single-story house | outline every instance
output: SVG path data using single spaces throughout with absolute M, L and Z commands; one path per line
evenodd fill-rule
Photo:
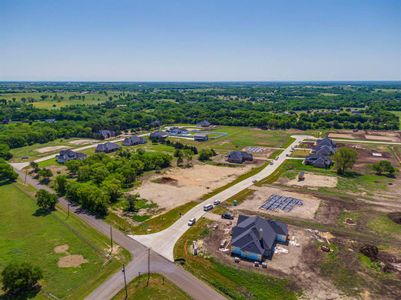
M 110 153 L 116 151 L 121 148 L 120 147 L 118 144 L 109 142 L 105 142 L 107 143 L 99 144 L 98 144 L 95 151 L 98 152 Z
M 146 140 L 142 137 L 135 136 L 131 136 L 124 139 L 123 144 L 125 146 L 132 146 L 141 144 L 145 144 L 146 142 Z
M 210 127 L 211 125 L 211 123 L 209 121 L 205 120 L 202 121 L 197 124 L 198 127 Z
M 152 141 L 163 140 L 167 138 L 168 136 L 169 135 L 165 132 L 161 131 L 155 131 L 150 134 L 150 138 Z
M 304 163 L 307 165 L 313 165 L 314 167 L 323 168 L 329 168 L 333 163 L 333 162 L 329 157 L 325 156 L 321 156 L 313 154 L 307 157 L 306 156 Z
M 242 163 L 245 161 L 253 161 L 253 155 L 249 153 L 242 151 L 237 151 L 231 151 L 228 156 L 226 160 L 232 163 Z
M 87 156 L 86 154 L 78 152 L 73 151 L 69 149 L 65 149 L 67 150 L 61 150 L 59 154 L 56 157 L 57 162 L 63 164 L 68 161 L 73 160 L 82 160 L 86 158 Z
M 208 135 L 204 134 L 198 134 L 194 135 L 194 140 L 197 141 L 207 141 L 208 139 Z
M 55 123 L 56 121 L 56 119 L 55 118 L 52 118 L 48 119 L 43 120 L 48 123 Z
M 101 138 L 106 139 L 113 137 L 117 136 L 116 135 L 116 132 L 111 130 L 100 130 L 98 133 L 100 134 Z
M 273 254 L 276 243 L 287 243 L 288 237 L 288 228 L 286 224 L 281 222 L 265 219 L 258 216 L 250 216 L 240 215 L 238 219 L 237 225 L 233 227 L 232 234 L 231 251 L 232 255 L 255 261 L 261 261 L 265 258 L 271 258 Z
M 166 132 L 170 134 L 169 135 L 173 136 L 178 135 L 184 135 L 188 134 L 188 130 L 187 130 L 184 128 L 176 127 L 172 127 L 166 130 Z

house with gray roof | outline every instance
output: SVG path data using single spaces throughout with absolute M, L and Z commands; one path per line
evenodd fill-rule
M 113 137 L 117 136 L 116 135 L 116 132 L 111 130 L 99 130 L 99 132 L 98 132 L 102 139 L 107 139 Z
M 210 127 L 211 125 L 211 123 L 209 121 L 205 120 L 202 121 L 198 123 L 197 124 L 198 127 Z
M 60 155 L 56 155 L 56 159 L 58 163 L 63 164 L 68 161 L 73 160 L 82 160 L 86 158 L 87 156 L 86 154 L 78 152 L 73 151 L 69 149 L 65 149 L 67 150 L 61 150 L 59 154 Z
M 169 135 L 165 132 L 161 131 L 155 131 L 150 134 L 150 139 L 153 141 L 157 141 L 166 139 L 168 136 Z
M 118 150 L 121 147 L 118 144 L 109 142 L 105 142 L 107 143 L 99 144 L 98 144 L 95 151 L 98 152 L 110 153 Z
M 236 150 L 237 151 L 231 151 L 228 155 L 226 160 L 232 163 L 236 163 L 240 164 L 246 161 L 253 161 L 253 155 L 244 151 L 240 151 Z
M 131 136 L 124 139 L 123 144 L 125 146 L 132 146 L 141 144 L 145 144 L 146 142 L 146 141 L 143 137 L 135 136 Z
M 312 149 L 312 153 L 307 157 L 305 159 L 304 163 L 308 165 L 312 165 L 319 168 L 329 168 L 333 163 L 333 162 L 330 157 L 331 155 L 335 154 L 336 150 L 336 143 L 332 140 L 330 138 L 326 137 L 326 138 L 318 140 L 315 147 Z
M 275 245 L 278 243 L 287 243 L 288 237 L 288 228 L 286 224 L 281 222 L 265 219 L 258 216 L 250 216 L 240 215 L 237 224 L 233 229 L 232 234 L 231 251 L 232 255 L 255 261 L 262 261 L 266 258 L 271 258 L 274 252 Z

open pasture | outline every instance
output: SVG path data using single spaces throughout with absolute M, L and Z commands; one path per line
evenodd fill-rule
M 59 299 L 81 299 L 97 286 L 109 275 L 114 272 L 128 257 L 125 251 L 120 250 L 113 260 L 108 260 L 107 255 L 109 244 L 107 239 L 72 215 L 68 216 L 63 212 L 58 210 L 48 214 L 38 213 L 35 201 L 31 196 L 35 191 L 18 183 L 0 186 L 1 195 L 0 202 L 1 209 L 0 216 L 0 272 L 9 262 L 30 262 L 43 270 L 44 278 L 41 282 L 42 290 L 37 297 L 41 299 L 48 299 L 50 294 Z

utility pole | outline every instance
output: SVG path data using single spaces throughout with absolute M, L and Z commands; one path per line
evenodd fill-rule
M 147 282 L 147 286 L 149 285 L 150 277 L 150 248 L 148 248 L 148 273 Z
M 68 200 L 68 205 L 67 218 L 69 217 L 70 213 L 70 203 Z
M 125 299 L 129 298 L 128 297 L 127 285 L 126 278 L 125 265 L 123 264 L 122 268 L 123 268 L 122 270 L 124 277 L 125 293 Z
M 111 247 L 110 254 L 112 254 L 113 248 L 113 242 L 112 229 L 112 225 L 110 225 L 110 241 Z
M 26 168 L 25 173 L 24 184 L 26 185 L 27 178 L 27 174 L 28 170 Z

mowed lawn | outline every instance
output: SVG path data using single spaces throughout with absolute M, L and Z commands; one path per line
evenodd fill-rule
M 0 272 L 9 262 L 30 262 L 43 270 L 44 276 L 41 293 L 36 296 L 40 299 L 50 298 L 49 294 L 53 295 L 60 299 L 82 299 L 111 274 L 116 271 L 129 256 L 124 249 L 115 258 L 107 262 L 106 255 L 109 245 L 108 240 L 74 216 L 67 217 L 64 212 L 56 211 L 44 216 L 34 216 L 37 208 L 34 199 L 27 194 L 35 191 L 16 183 L 0 186 L 0 229 Z M 58 263 L 59 259 L 67 255 L 82 255 L 87 262 L 78 267 L 59 268 Z M 55 253 L 54 248 L 61 245 L 69 245 L 68 253 Z
M 219 132 L 227 134 L 215 139 L 211 138 L 205 142 L 197 142 L 189 140 L 176 138 L 172 140 L 180 141 L 185 144 L 195 145 L 199 148 L 212 148 L 223 153 L 232 150 L 239 150 L 249 146 L 271 147 L 278 148 L 285 148 L 292 141 L 290 137 L 296 132 L 288 130 L 262 130 L 257 128 L 228 126 L 218 126 L 211 132 Z M 297 134 L 316 134 L 319 132 L 309 131 L 299 132 Z
M 146 274 L 140 276 L 136 278 L 128 284 L 128 300 L 153 300 L 157 299 L 164 300 L 189 300 L 192 299 L 175 285 L 161 275 L 157 274 L 150 274 L 149 284 L 147 284 L 148 280 L 148 276 Z M 123 288 L 112 300 L 121 300 L 125 299 L 125 291 Z

